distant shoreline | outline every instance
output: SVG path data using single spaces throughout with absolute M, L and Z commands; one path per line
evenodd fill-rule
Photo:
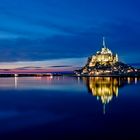
M 77 75 L 72 73 L 68 74 L 44 74 L 40 73 L 34 74 L 20 74 L 10 73 L 8 74 L 0 74 L 0 77 L 51 77 L 55 76 L 53 77 L 58 76 L 64 76 L 79 77 L 140 77 L 140 73 L 136 74 L 130 74 L 124 75 L 125 74 L 120 75 L 122 74 L 118 75 Z

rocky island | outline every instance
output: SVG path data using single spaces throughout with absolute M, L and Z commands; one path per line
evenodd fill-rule
M 103 42 L 101 51 L 97 51 L 96 54 L 89 57 L 87 62 L 85 66 L 80 69 L 75 71 L 76 75 L 79 76 L 140 76 L 140 72 L 139 69 L 137 69 L 120 61 L 117 54 L 112 53 L 112 51 L 106 47 L 105 39 L 103 36 Z

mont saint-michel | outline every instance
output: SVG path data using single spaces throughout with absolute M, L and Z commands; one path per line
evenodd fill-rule
M 101 50 L 96 52 L 96 54 L 89 57 L 87 62 L 85 66 L 80 69 L 75 71 L 76 75 L 79 76 L 139 76 L 140 74 L 139 70 L 138 69 L 124 63 L 119 60 L 118 55 L 117 53 L 113 53 L 106 45 L 105 39 L 103 36 L 103 42 Z

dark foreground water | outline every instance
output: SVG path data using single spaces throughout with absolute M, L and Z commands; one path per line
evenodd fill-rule
M 33 140 L 37 139 L 39 140 L 46 139 L 44 140 L 56 139 L 65 140 L 69 139 L 74 140 L 83 139 L 87 140 L 92 139 L 92 140 L 97 139 L 125 139 L 129 138 L 136 139 L 140 138 L 140 87 L 139 78 L 108 78 L 110 77 L 102 78 L 87 78 L 65 77 L 17 77 L 13 78 L 0 78 L 0 140 L 4 139 L 15 140 Z

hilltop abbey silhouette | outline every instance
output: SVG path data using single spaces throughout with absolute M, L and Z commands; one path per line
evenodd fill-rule
M 106 47 L 106 44 L 104 36 L 103 39 L 102 47 L 101 51 L 97 51 L 96 54 L 89 57 L 86 65 L 79 70 L 76 70 L 75 72 L 77 76 L 138 76 L 138 69 L 135 68 L 131 66 L 119 61 L 118 54 L 114 54 L 111 50 Z

